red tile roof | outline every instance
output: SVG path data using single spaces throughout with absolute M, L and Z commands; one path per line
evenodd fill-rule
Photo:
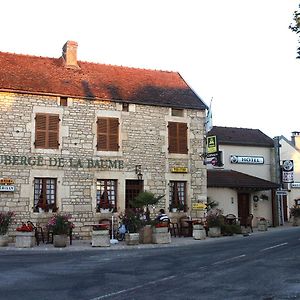
M 279 187 L 279 184 L 246 174 L 232 170 L 207 170 L 207 187 L 218 187 L 238 189 L 247 189 L 262 190 L 275 189 Z
M 101 99 L 153 105 L 174 107 L 179 108 L 206 109 L 206 105 L 202 101 L 187 84 L 178 72 L 172 72 L 140 69 L 78 61 L 79 69 L 72 69 L 64 67 L 62 58 L 55 58 L 41 57 L 0 52 L 0 91 L 6 91 L 27 92 L 35 94 L 48 94 L 62 96 L 67 96 L 92 99 Z
M 209 131 L 208 136 L 212 136 L 216 135 L 219 144 L 228 145 L 242 145 L 246 146 L 267 147 L 274 147 L 274 143 L 273 139 L 269 137 L 262 132 L 258 129 L 249 129 L 245 128 L 227 127 L 213 126 L 213 128 Z

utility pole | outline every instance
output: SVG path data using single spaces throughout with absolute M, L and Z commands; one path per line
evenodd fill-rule
M 275 160 L 275 173 L 276 183 L 280 185 L 280 189 L 282 189 L 281 175 L 280 156 L 280 148 L 281 146 L 279 142 L 279 136 L 275 136 L 273 140 L 274 140 Z M 276 192 L 275 195 L 275 200 L 276 198 L 274 210 L 275 213 L 274 226 L 283 225 L 284 221 L 283 210 L 283 202 L 282 195 L 276 195 Z

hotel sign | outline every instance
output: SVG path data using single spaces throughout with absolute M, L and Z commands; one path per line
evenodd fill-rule
M 245 156 L 231 155 L 230 158 L 230 162 L 234 164 L 264 164 L 264 157 L 260 156 Z
M 294 165 L 293 160 L 283 160 L 282 169 L 282 182 L 285 183 L 292 183 L 294 180 Z
M 300 182 L 293 182 L 292 184 L 291 182 L 291 187 L 296 188 L 300 188 Z

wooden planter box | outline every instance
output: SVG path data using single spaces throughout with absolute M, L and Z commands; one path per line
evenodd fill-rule
M 144 244 L 151 244 L 152 242 L 152 226 L 150 225 L 146 225 L 140 230 L 139 235 L 139 243 Z
M 17 248 L 30 248 L 34 246 L 35 244 L 35 232 L 23 232 L 17 231 L 16 235 L 16 239 L 15 246 Z
M 108 229 L 106 230 L 93 230 L 92 233 L 92 247 L 109 247 L 110 245 L 110 238 L 109 231 Z

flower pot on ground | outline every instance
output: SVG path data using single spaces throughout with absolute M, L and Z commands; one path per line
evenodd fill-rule
M 110 245 L 109 225 L 110 224 L 100 224 L 98 225 L 93 227 L 92 236 L 92 247 L 109 247 Z
M 9 241 L 9 237 L 7 233 L 8 231 L 9 226 L 12 222 L 14 214 L 13 212 L 0 212 L 0 247 L 7 246 Z
M 267 231 L 268 227 L 268 224 L 266 219 L 264 218 L 260 218 L 260 220 L 258 220 L 258 225 L 257 223 L 258 229 L 258 231 Z
M 53 243 L 55 247 L 65 247 L 64 243 L 63 241 L 67 242 L 67 237 L 70 233 L 74 227 L 74 224 L 70 221 L 71 217 L 71 215 L 67 214 L 57 214 L 51 217 L 49 221 L 47 226 L 48 230 L 52 235 L 53 233 Z M 60 236 L 62 237 L 57 237 Z
M 139 243 L 139 233 L 126 233 L 125 236 L 125 243 L 128 245 L 138 245 Z
M 67 246 L 67 242 L 68 236 L 66 234 L 56 234 L 58 235 L 53 235 L 53 243 L 54 247 L 60 247 L 58 248 L 65 247 Z
M 290 209 L 290 214 L 293 218 L 293 226 L 300 226 L 300 207 L 295 205 Z
M 154 244 L 161 244 L 170 243 L 171 241 L 171 237 L 168 226 L 168 222 L 159 222 L 153 226 L 153 231 L 152 240 Z
M 224 216 L 222 215 L 222 211 L 218 209 L 214 209 L 209 211 L 207 216 L 206 219 L 207 225 L 209 229 L 208 232 L 208 236 L 211 237 L 217 237 L 221 236 L 221 228 L 224 223 Z
M 193 226 L 193 238 L 199 240 L 205 239 L 206 238 L 206 234 L 205 229 L 203 225 L 199 223 L 194 223 Z
M 16 234 L 15 247 L 18 248 L 30 248 L 34 246 L 35 244 L 36 239 L 35 238 L 35 228 L 30 223 L 28 224 L 22 223 L 22 225 L 16 228 L 17 233 Z

